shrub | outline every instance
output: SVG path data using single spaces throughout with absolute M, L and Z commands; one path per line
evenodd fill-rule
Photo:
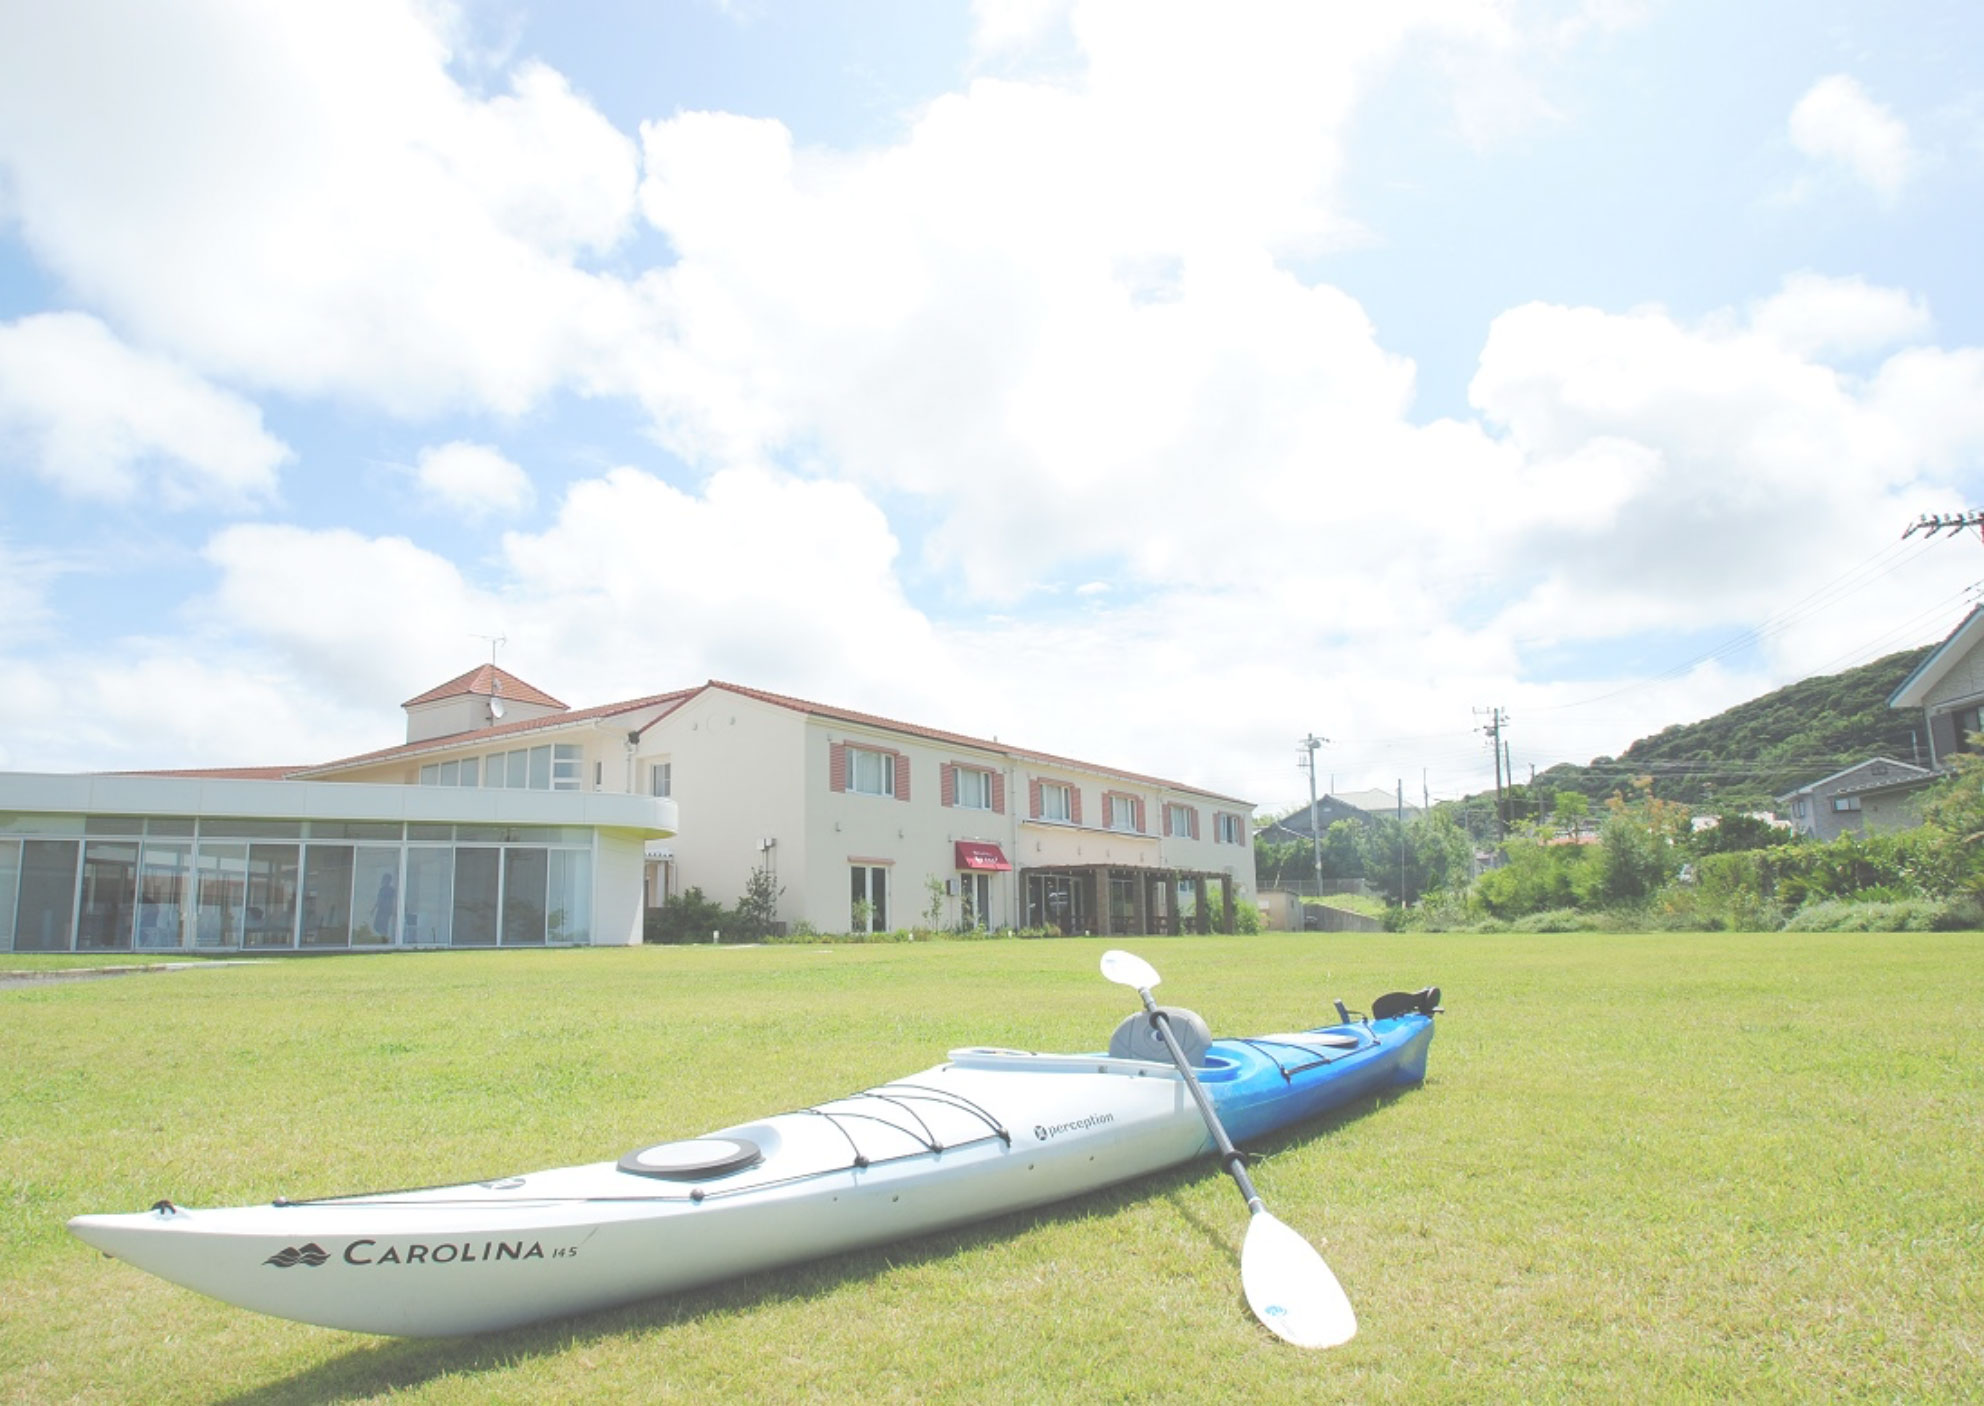
M 1596 931 L 1612 926 L 1599 914 L 1588 914 L 1572 908 L 1561 908 L 1532 913 L 1516 919 L 1510 923 L 1510 931 L 1529 933 L 1552 933 Z
M 1937 930 L 1949 905 L 1934 900 L 1914 899 L 1897 902 L 1855 902 L 1825 900 L 1802 907 L 1784 926 L 1787 931 L 1816 932 L 1916 932 Z
M 666 899 L 661 908 L 648 910 L 644 927 L 644 940 L 650 943 L 673 944 L 707 941 L 712 930 L 722 930 L 730 920 L 730 913 L 722 904 L 706 899 L 699 887 L 692 887 Z

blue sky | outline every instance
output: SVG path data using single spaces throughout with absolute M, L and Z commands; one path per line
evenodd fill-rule
M 1325 781 L 1456 796 L 1492 774 L 1474 710 L 1504 707 L 1517 769 L 1591 757 L 1798 678 L 1941 637 L 1984 575 L 1977 539 L 1899 540 L 1917 514 L 1977 506 L 1984 461 L 1984 304 L 1974 250 L 1984 178 L 1984 11 L 1954 1 L 1715 4 L 1694 0 L 1208 5 L 1050 0 L 667 3 L 350 0 L 334 5 L 76 2 L 0 16 L 0 669 L 0 768 L 54 770 L 314 761 L 392 742 L 401 701 L 489 656 L 576 706 L 721 678 L 1175 777 L 1280 807 L 1305 797 L 1296 741 L 1320 732 Z

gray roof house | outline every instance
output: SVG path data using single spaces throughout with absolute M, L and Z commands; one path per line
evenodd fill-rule
M 1793 831 L 1826 842 L 1848 833 L 1870 833 L 1908 828 L 1921 822 L 1915 803 L 1922 787 L 1936 779 L 1936 772 L 1889 758 L 1871 758 L 1775 798 L 1788 814 Z
M 1973 609 L 1946 639 L 1906 677 L 1889 697 L 1890 708 L 1920 708 L 1924 711 L 1929 743 L 1929 765 L 1937 771 L 1945 769 L 1951 754 L 1979 750 L 1970 738 L 1984 729 L 1984 606 Z
M 1923 710 L 1929 753 L 1927 768 L 1884 758 L 1871 759 L 1776 798 L 1789 809 L 1794 830 L 1824 840 L 1848 832 L 1871 833 L 1904 829 L 1921 823 L 1921 805 L 1927 787 L 1947 772 L 1953 755 L 1981 750 L 1978 738 L 1984 731 L 1984 607 L 1975 608 L 1890 694 L 1889 707 Z

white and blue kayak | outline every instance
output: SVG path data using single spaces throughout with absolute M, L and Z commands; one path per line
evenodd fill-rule
M 471 1335 L 606 1307 L 1050 1203 L 1188 1161 L 1213 1150 L 1207 1124 L 1165 1050 L 1141 1043 L 1150 1026 L 1131 1016 L 1105 1054 L 1060 1055 L 991 1048 L 957 1049 L 939 1066 L 838 1100 L 583 1165 L 459 1185 L 220 1209 L 186 1209 L 163 1200 L 144 1213 L 76 1216 L 68 1227 L 89 1245 L 158 1276 L 243 1308 L 326 1327 L 403 1336 Z M 1382 998 L 1369 1018 L 1308 1030 L 1210 1042 L 1194 1015 L 1171 1009 L 1199 1080 L 1235 1139 L 1251 1139 L 1365 1096 L 1423 1080 L 1438 991 Z

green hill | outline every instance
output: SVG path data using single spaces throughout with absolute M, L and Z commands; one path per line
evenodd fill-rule
M 1850 671 L 1803 680 L 1694 723 L 1673 725 L 1631 744 L 1620 757 L 1598 757 L 1585 765 L 1559 764 L 1537 774 L 1534 785 L 1547 806 L 1557 791 L 1574 790 L 1599 800 L 1618 792 L 1633 794 L 1638 779 L 1652 777 L 1652 794 L 1700 808 L 1768 809 L 1773 797 L 1873 756 L 1883 755 L 1907 762 L 1927 757 L 1920 710 L 1889 708 L 1887 698 L 1935 646 L 1893 654 Z M 1492 816 L 1493 794 L 1487 793 L 1461 803 L 1467 811 L 1482 807 Z M 1525 789 L 1520 788 L 1522 817 L 1534 814 Z

